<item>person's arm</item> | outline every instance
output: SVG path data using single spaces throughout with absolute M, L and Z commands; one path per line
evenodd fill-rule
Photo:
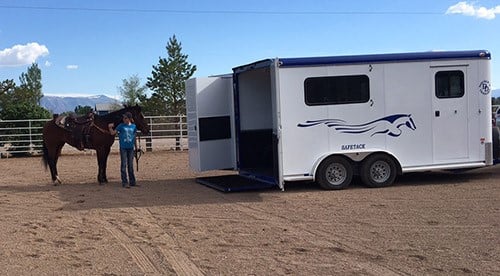
M 114 125 L 113 123 L 109 123 L 108 125 L 108 129 L 111 135 L 114 135 L 112 136 L 116 135 L 117 132 L 116 129 L 113 129 Z

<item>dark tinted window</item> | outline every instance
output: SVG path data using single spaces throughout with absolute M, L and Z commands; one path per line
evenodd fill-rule
M 461 71 L 441 71 L 436 73 L 435 78 L 435 89 L 436 89 L 435 93 L 438 98 L 454 98 L 461 97 L 465 94 L 464 85 L 464 73 Z
M 199 131 L 200 141 L 207 141 L 212 140 L 227 139 L 231 138 L 230 116 L 222 116 L 220 117 L 215 117 L 199 118 Z
M 369 78 L 365 75 L 355 75 L 353 76 L 344 76 L 322 77 L 307 78 L 304 83 L 305 97 L 305 101 L 307 105 L 317 105 L 340 104 L 358 103 L 367 102 L 369 99 Z

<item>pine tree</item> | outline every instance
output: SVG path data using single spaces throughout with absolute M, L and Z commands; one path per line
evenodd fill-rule
M 185 81 L 191 77 L 196 70 L 196 66 L 191 64 L 187 61 L 188 55 L 182 53 L 182 48 L 181 44 L 177 39 L 175 35 L 170 38 L 166 48 L 169 57 L 165 58 L 159 57 L 159 64 L 153 66 L 152 76 L 147 78 L 146 86 L 151 89 L 153 92 L 150 103 L 151 106 L 147 109 L 158 111 L 157 115 L 178 115 L 185 114 Z
M 41 80 L 42 78 L 41 71 L 37 63 L 33 63 L 29 68 L 28 66 L 27 73 L 23 72 L 19 78 L 20 82 L 18 94 L 19 97 L 22 97 L 19 100 L 27 102 L 31 104 L 38 105 L 40 104 L 40 101 L 43 96 L 42 89 L 42 84 Z

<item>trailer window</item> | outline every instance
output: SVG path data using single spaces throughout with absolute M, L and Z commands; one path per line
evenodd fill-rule
M 231 131 L 230 116 L 221 116 L 219 117 L 214 117 L 200 118 L 198 123 L 199 127 L 199 137 L 200 141 L 206 141 L 224 139 L 231 139 Z
M 465 91 L 464 90 L 465 85 L 464 84 L 464 73 L 461 71 L 441 71 L 436 73 L 435 78 L 435 89 L 436 97 L 441 98 L 458 98 L 463 96 Z
M 369 101 L 369 78 L 365 75 L 354 75 L 352 76 L 315 77 L 305 79 L 304 83 L 305 101 L 307 105 L 323 105 L 338 104 L 361 103 Z

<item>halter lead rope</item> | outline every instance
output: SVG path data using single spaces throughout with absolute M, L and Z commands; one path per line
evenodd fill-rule
M 135 151 L 134 154 L 134 156 L 136 160 L 136 170 L 139 171 L 139 160 L 144 152 L 143 151 L 141 145 L 141 135 L 138 135 L 139 142 L 138 143 L 138 147 Z

